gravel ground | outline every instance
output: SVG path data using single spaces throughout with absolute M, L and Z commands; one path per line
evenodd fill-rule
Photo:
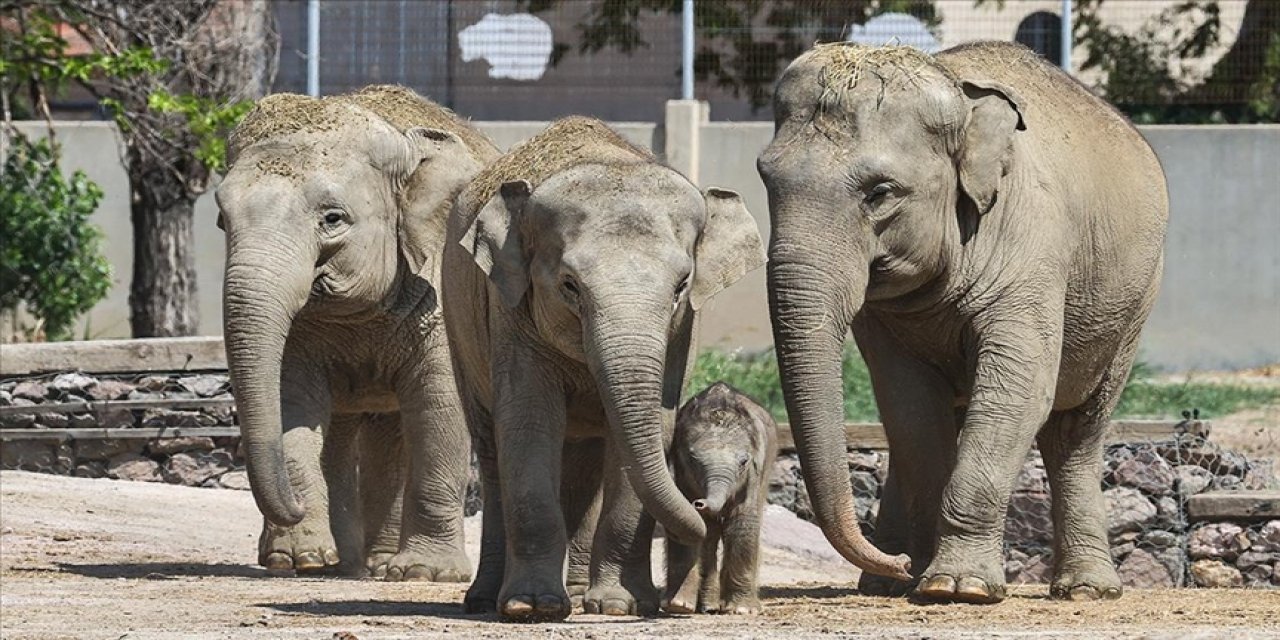
M 259 516 L 247 492 L 108 480 L 94 480 L 7 471 L 0 474 L 0 636 L 13 639 L 94 638 L 334 638 L 338 639 L 467 637 L 700 638 L 992 638 L 1280 638 L 1280 590 L 1132 590 L 1120 602 L 1068 603 L 1047 600 L 1045 587 L 1016 587 L 1010 600 L 994 607 L 912 604 L 904 600 L 858 596 L 850 586 L 858 573 L 834 555 L 817 530 L 781 509 L 771 510 L 766 523 L 762 572 L 765 612 L 759 616 L 687 616 L 646 619 L 574 615 L 568 623 L 527 626 L 501 624 L 488 616 L 463 616 L 459 603 L 465 586 L 310 578 L 269 578 L 253 564 Z M 468 533 L 473 549 L 479 533 L 473 518 Z

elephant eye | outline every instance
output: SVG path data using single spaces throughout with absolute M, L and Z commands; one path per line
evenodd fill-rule
M 864 200 L 867 204 L 872 205 L 877 203 L 893 190 L 893 183 L 886 181 L 875 184 L 868 192 Z
M 677 285 L 674 292 L 674 299 L 677 304 L 687 291 L 689 287 L 689 278 L 687 277 Z
M 572 276 L 566 275 L 562 278 L 561 285 L 561 289 L 569 300 L 575 300 L 580 294 L 579 288 L 576 282 Z
M 749 456 L 745 453 L 739 453 L 737 460 L 739 467 L 745 467 L 750 460 Z
M 343 221 L 344 217 L 341 211 L 334 210 L 330 210 L 325 215 L 323 219 L 325 224 L 329 226 L 334 226 Z

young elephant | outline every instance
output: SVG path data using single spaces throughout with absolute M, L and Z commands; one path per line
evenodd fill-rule
M 647 613 L 657 610 L 658 598 L 650 576 L 651 513 L 674 536 L 693 544 L 704 536 L 703 520 L 676 488 L 665 464 L 665 450 L 685 376 L 692 362 L 696 313 L 710 297 L 765 261 L 756 224 L 736 193 L 713 188 L 704 192 L 594 119 L 570 118 L 555 123 L 490 166 L 458 197 L 446 242 L 443 292 L 446 323 L 484 483 L 484 522 L 480 569 L 465 599 L 468 611 L 498 610 L 509 619 L 557 619 L 569 615 L 570 603 L 562 575 L 567 549 L 571 544 L 570 587 L 585 590 L 585 610 L 610 614 Z M 589 548 L 589 577 L 574 571 Z
M 862 589 L 877 592 L 906 591 L 918 577 L 917 593 L 928 598 L 989 603 L 1005 598 L 1002 532 L 1013 485 L 1033 443 L 1038 441 L 1050 481 L 1054 537 L 1052 596 L 1075 599 L 1116 598 L 1122 589 L 1110 552 L 1101 486 L 1103 434 L 1135 356 L 1140 331 L 1155 298 L 1161 273 L 1168 204 L 1164 174 L 1152 149 L 1120 113 L 1025 47 L 1009 43 L 973 43 L 930 55 L 905 47 L 870 48 L 852 44 L 821 45 L 792 62 L 776 86 L 776 135 L 757 162 L 770 197 L 772 228 L 768 288 L 782 386 L 816 519 L 835 548 L 865 569 Z M 867 363 L 892 454 L 875 539 L 886 551 L 909 554 L 911 561 L 886 557 L 860 537 L 848 478 L 843 430 L 841 353 L 850 328 Z
M 768 490 L 768 475 L 776 455 L 776 424 L 769 412 L 744 394 L 719 381 L 688 401 L 678 414 L 670 457 L 677 485 L 707 523 L 707 535 L 699 549 L 667 538 L 667 578 L 663 609 L 670 613 L 687 613 L 717 610 L 723 613 L 758 614 L 758 562 L 761 519 Z M 723 539 L 724 568 L 717 573 L 717 551 Z
M 467 580 L 471 570 L 463 548 L 462 503 L 468 476 L 469 442 L 459 404 L 436 293 L 447 214 L 455 194 L 498 152 L 487 140 L 446 110 L 403 88 L 382 86 L 324 100 L 279 93 L 263 99 L 230 136 L 231 168 L 216 194 L 227 245 L 224 300 L 226 350 L 237 399 L 252 490 L 265 519 L 258 562 L 273 570 L 315 571 L 335 565 L 345 574 L 371 573 L 394 579 Z

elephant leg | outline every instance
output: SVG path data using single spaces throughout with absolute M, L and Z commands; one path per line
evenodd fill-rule
M 1051 488 L 1054 535 L 1054 569 L 1050 595 L 1058 599 L 1086 600 L 1120 598 L 1122 586 L 1112 560 L 1108 535 L 1106 505 L 1101 489 L 1104 433 L 1136 354 L 1136 338 L 1127 349 L 1123 350 L 1094 391 L 1082 406 L 1066 411 L 1054 412 L 1038 439 Z
M 564 619 L 572 609 L 563 578 L 567 542 L 565 524 L 559 501 L 561 462 L 566 424 L 565 392 L 547 364 L 526 346 L 513 340 L 495 345 L 493 352 L 501 355 L 494 358 L 494 414 L 506 544 L 506 572 L 498 600 L 499 614 L 513 620 Z
M 362 524 L 366 543 L 364 549 L 366 569 L 371 576 L 381 578 L 386 576 L 390 561 L 399 550 L 402 508 L 404 496 L 404 452 L 399 413 L 365 416 L 360 431 L 360 491 L 362 512 Z
M 860 316 L 853 326 L 856 339 L 872 373 L 873 389 L 885 428 L 890 450 L 889 472 L 882 494 L 875 534 L 875 543 L 885 554 L 907 553 L 911 559 L 913 574 L 917 575 L 932 562 L 937 540 L 937 525 L 942 495 L 954 464 L 958 418 L 955 408 L 955 390 L 936 369 L 906 354 L 886 329 L 874 318 Z M 859 591 L 872 595 L 899 596 L 908 594 L 913 584 L 864 572 L 860 577 Z
M 446 344 L 442 335 L 418 365 L 418 375 L 401 378 L 399 386 L 401 432 L 407 456 L 399 550 L 388 563 L 387 580 L 422 580 L 442 582 L 463 582 L 471 579 L 470 563 L 465 552 L 463 524 L 465 494 L 470 472 L 470 443 Z
M 729 614 L 757 614 L 761 610 L 758 593 L 758 574 L 761 519 L 763 503 L 743 504 L 723 528 L 722 536 L 723 546 L 723 567 L 720 572 L 719 612 Z
M 699 551 L 699 562 L 698 566 L 699 584 L 697 595 L 697 612 L 705 613 L 718 611 L 721 598 L 720 589 L 720 575 L 718 559 L 720 543 L 722 536 L 722 529 L 719 523 L 709 523 L 706 536 L 702 542 Z
M 482 533 L 478 569 L 464 599 L 464 609 L 466 613 L 487 613 L 497 611 L 498 596 L 502 586 L 505 568 L 506 539 L 504 526 L 497 454 L 493 421 L 490 415 L 471 401 L 463 404 L 479 469 L 482 486 Z
M 697 611 L 699 591 L 701 587 L 700 548 L 683 544 L 668 536 L 665 538 L 666 548 L 666 580 L 663 598 L 661 604 L 663 610 L 669 613 L 689 614 Z
M 359 449 L 358 436 L 361 432 L 362 422 L 361 415 L 334 415 L 329 433 L 324 438 L 322 457 L 322 469 L 328 486 L 330 527 L 340 561 L 336 569 L 340 574 L 351 577 L 362 577 L 365 573 L 363 515 L 361 511 L 361 501 L 358 469 Z
M 601 491 L 604 453 L 604 442 L 598 438 L 574 442 L 566 442 L 564 446 L 560 498 L 568 535 L 568 555 L 566 575 L 566 587 L 574 606 L 581 607 L 586 592 L 590 584 L 590 562 L 592 545 L 601 511 L 602 495 Z
M 1035 310 L 1048 312 L 1047 319 L 1019 317 L 1018 321 L 989 325 L 976 346 L 977 365 L 974 384 L 958 444 L 955 468 L 943 493 L 939 511 L 938 544 L 933 561 L 924 572 L 916 593 L 931 599 L 986 603 L 998 602 L 1006 596 L 1002 531 L 1012 489 L 1036 435 L 1048 417 L 1056 385 L 1061 348 L 1061 306 L 1045 302 Z M 1018 316 L 1026 316 L 1027 309 L 1019 307 Z
M 652 615 L 658 611 L 659 597 L 653 584 L 650 554 L 655 522 L 644 510 L 623 469 L 622 458 L 611 438 L 605 445 L 604 505 L 593 544 L 591 560 L 591 583 L 584 600 L 584 610 L 588 613 L 611 615 Z
M 330 431 L 331 404 L 323 388 L 305 374 L 306 369 L 286 362 L 281 403 L 285 463 L 293 490 L 301 498 L 306 513 L 301 521 L 293 526 L 283 527 L 264 521 L 264 527 L 259 539 L 259 562 L 270 571 L 284 573 L 292 571 L 305 572 L 323 571 L 338 564 L 341 559 L 329 524 L 329 489 L 322 462 L 325 435 Z

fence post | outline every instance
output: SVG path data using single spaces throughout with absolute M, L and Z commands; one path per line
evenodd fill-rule
M 666 102 L 664 131 L 665 135 L 664 150 L 666 164 L 682 174 L 695 184 L 699 184 L 700 142 L 701 127 L 709 120 L 709 106 L 706 102 L 694 100 L 670 100 Z
M 1061 18 L 1060 22 L 1061 26 L 1061 47 L 1060 51 L 1061 67 L 1068 74 L 1072 74 L 1073 28 L 1073 0 L 1062 0 L 1061 9 Z
M 319 97 L 319 51 L 320 11 L 319 0 L 308 0 L 306 9 L 307 15 L 307 52 L 306 56 L 307 62 L 307 95 L 314 97 Z
M 681 75 L 682 83 L 681 96 L 682 100 L 694 100 L 694 77 L 693 70 L 694 48 L 694 0 L 683 0 L 682 25 L 682 71 Z

